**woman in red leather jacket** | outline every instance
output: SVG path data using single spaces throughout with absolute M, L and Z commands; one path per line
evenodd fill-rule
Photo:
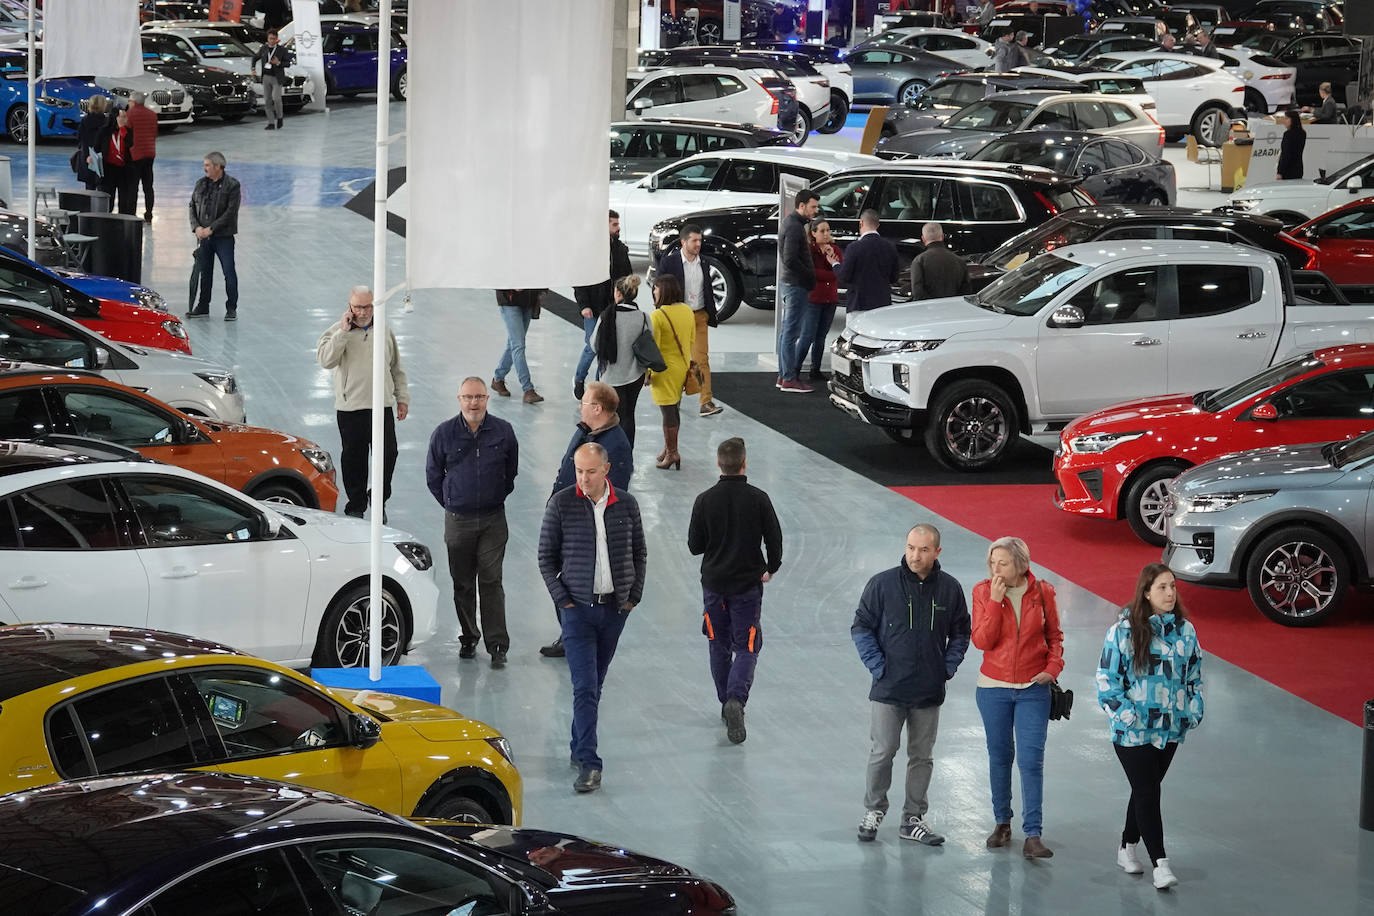
M 824 377 L 822 371 L 826 337 L 830 329 L 839 299 L 836 270 L 842 261 L 842 251 L 833 243 L 828 222 L 822 217 L 811 221 L 807 228 L 811 254 L 815 270 L 815 285 L 809 296 L 811 307 L 810 321 L 804 324 L 797 343 L 795 364 L 800 370 L 809 350 L 811 357 L 810 381 L 818 381 Z
M 975 698 L 984 723 L 989 760 L 992 801 L 996 825 L 985 844 L 991 849 L 1011 844 L 1011 769 L 1014 758 L 1020 770 L 1023 810 L 1024 856 L 1031 859 L 1053 856 L 1042 840 L 1043 759 L 1050 711 L 1050 683 L 1063 671 L 1063 636 L 1053 588 L 1030 573 L 1028 547 L 1021 538 L 1003 537 L 991 543 L 988 555 L 989 578 L 974 586 L 971 608 L 973 644 L 984 652 Z

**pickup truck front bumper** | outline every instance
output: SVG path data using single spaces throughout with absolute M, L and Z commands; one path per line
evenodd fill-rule
M 830 403 L 857 419 L 875 426 L 922 430 L 925 424 L 925 411 L 911 408 L 873 397 L 844 383 L 839 376 L 833 374 L 828 386 Z

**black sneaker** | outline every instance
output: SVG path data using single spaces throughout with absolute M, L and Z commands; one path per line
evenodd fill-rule
M 284 126 L 284 121 L 282 118 L 278 118 L 276 122 L 276 127 L 281 130 Z
M 224 317 L 224 322 L 233 322 L 237 321 L 236 311 L 227 311 Z
M 266 125 L 265 130 L 275 130 L 277 126 L 273 123 L 269 123 Z
M 724 705 L 723 713 L 727 727 L 727 737 L 732 744 L 742 744 L 746 739 L 746 731 L 744 723 L 744 707 L 737 698 L 730 698 Z
M 460 644 L 459 659 L 472 659 L 476 657 L 476 642 L 463 642 Z
M 208 308 L 204 310 L 193 309 L 189 310 L 185 313 L 185 317 L 194 318 L 204 317 L 208 316 Z
M 899 835 L 902 839 L 911 840 L 930 846 L 939 846 L 945 842 L 945 837 L 932 830 L 921 817 L 912 815 L 905 817 L 899 831 Z
M 565 657 L 565 650 L 560 636 L 552 644 L 540 648 L 540 654 L 545 657 L 553 658 L 560 657 Z
M 573 389 L 574 398 L 580 402 L 584 396 L 585 392 L 585 380 L 577 379 L 574 384 Z
M 494 650 L 491 655 L 491 668 L 497 670 L 502 669 L 506 666 L 507 660 L 507 654 L 506 650 Z
M 583 767 L 574 783 L 575 791 L 582 794 L 593 792 L 600 788 L 602 779 L 602 770 Z
M 874 809 L 867 810 L 858 829 L 858 840 L 871 843 L 876 838 L 877 830 L 885 816 L 885 812 Z

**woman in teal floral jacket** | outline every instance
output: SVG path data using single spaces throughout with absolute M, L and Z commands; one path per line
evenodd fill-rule
M 1201 653 L 1195 631 L 1178 596 L 1173 573 L 1163 564 L 1149 564 L 1142 569 L 1132 601 L 1107 633 L 1096 676 L 1099 705 L 1108 713 L 1112 743 L 1132 789 L 1117 863 L 1129 874 L 1141 874 L 1145 869 L 1136 857 L 1135 844 L 1143 839 L 1153 867 L 1153 884 L 1161 890 L 1177 884 L 1165 853 L 1160 803 L 1162 782 L 1177 749 L 1191 729 L 1199 725 L 1203 717 Z

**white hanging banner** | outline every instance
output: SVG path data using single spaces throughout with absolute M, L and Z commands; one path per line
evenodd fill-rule
M 655 50 L 660 48 L 661 36 L 661 12 L 655 0 L 640 0 L 641 4 L 640 17 L 640 32 L 639 47 L 643 50 Z
M 139 35 L 139 0 L 47 0 L 43 8 L 43 78 L 98 75 L 113 77 L 129 77 L 143 74 L 142 53 Z
M 313 84 L 311 101 L 306 109 L 326 110 L 326 83 L 318 0 L 292 0 L 293 21 L 290 25 L 290 31 L 280 36 L 283 41 L 290 37 L 296 65 L 307 71 Z
M 722 36 L 727 43 L 741 40 L 741 0 L 724 0 Z
M 607 138 L 610 116 L 606 97 L 611 75 L 612 4 L 599 0 L 521 0 L 517 2 L 450 2 L 446 0 L 418 0 L 409 5 L 408 183 L 412 189 L 407 223 L 413 288 L 540 288 L 588 285 L 604 280 L 609 251 L 605 225 L 609 185 Z M 466 112 L 495 112 L 476 128 Z

